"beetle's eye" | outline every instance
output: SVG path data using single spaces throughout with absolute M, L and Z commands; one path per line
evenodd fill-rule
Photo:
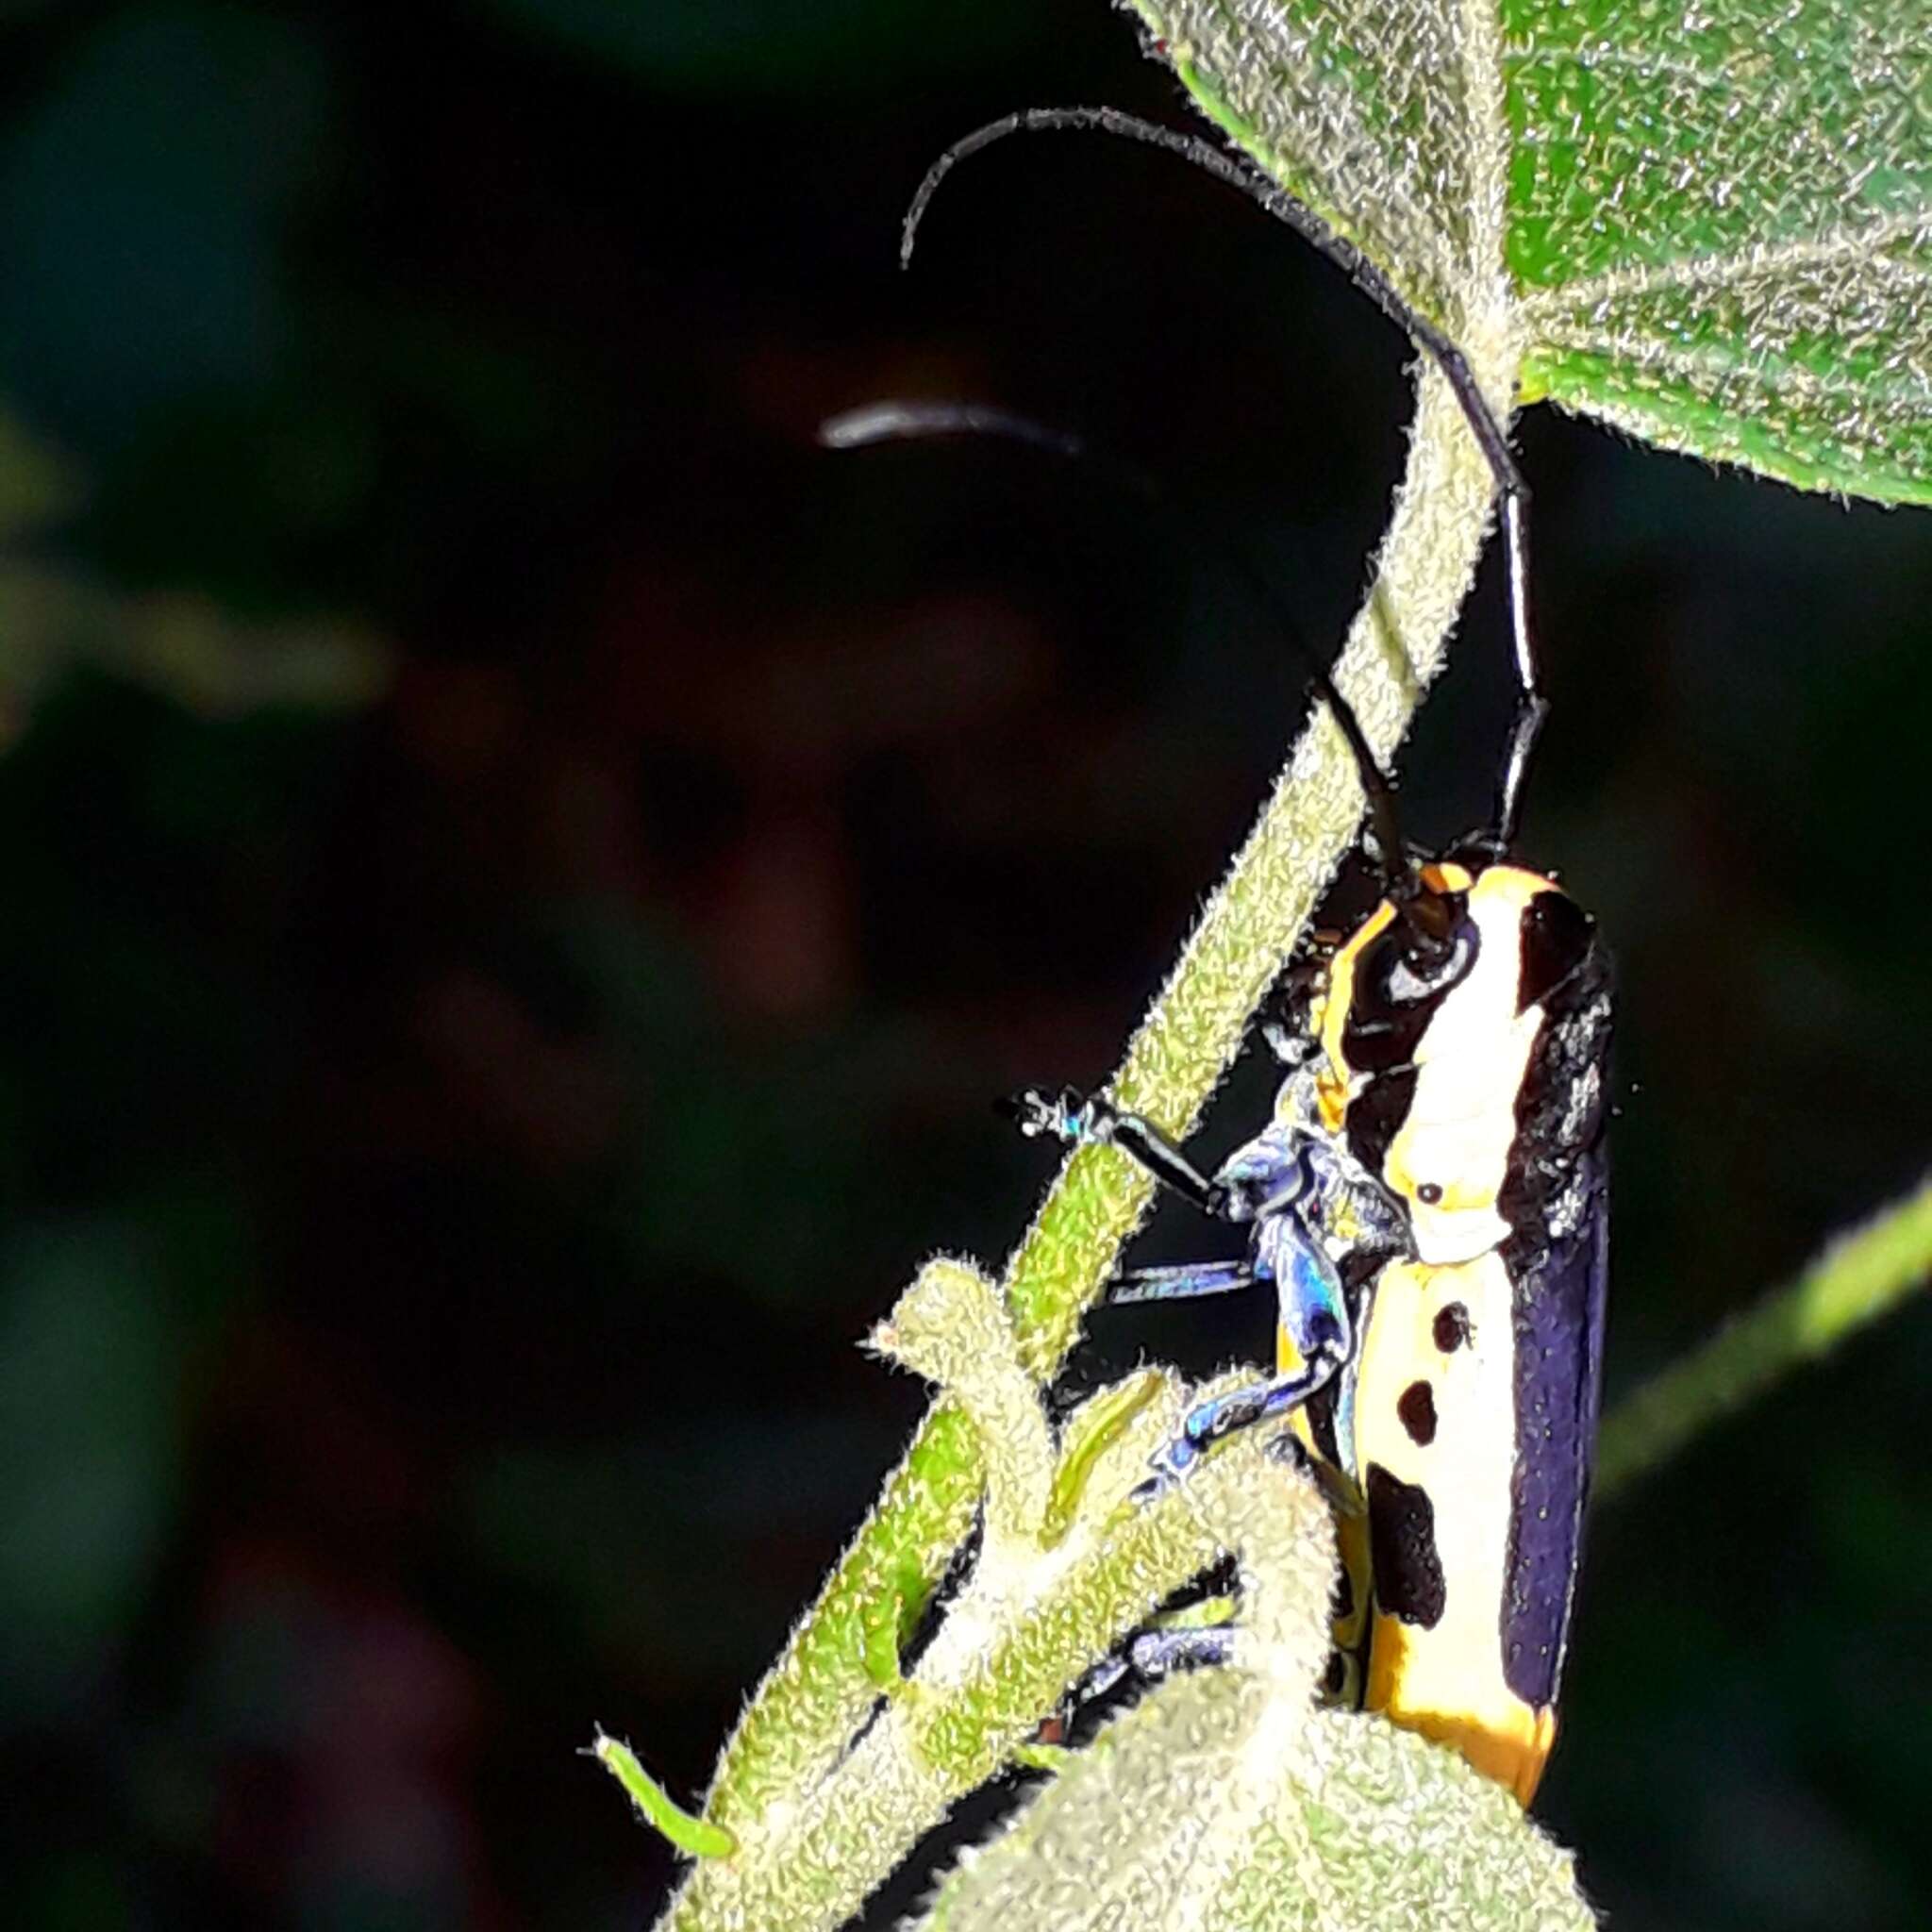
M 1343 1034 L 1343 1056 L 1355 1071 L 1377 1074 L 1410 1062 L 1440 1001 L 1470 974 L 1475 961 L 1480 939 L 1475 924 L 1465 917 L 1458 922 L 1445 945 L 1423 951 L 1412 935 L 1393 925 L 1375 941 L 1359 964 Z
M 1460 923 L 1448 942 L 1424 954 L 1411 942 L 1405 946 L 1402 936 L 1391 933 L 1380 966 L 1379 991 L 1393 1006 L 1407 1006 L 1421 1000 L 1441 996 L 1467 976 L 1476 955 L 1476 933 L 1474 924 L 1466 919 Z

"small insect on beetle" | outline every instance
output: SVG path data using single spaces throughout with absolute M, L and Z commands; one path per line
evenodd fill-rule
M 1495 476 L 1501 501 L 1519 696 L 1493 829 L 1434 859 L 1410 855 L 1396 829 L 1392 792 L 1348 707 L 1324 674 L 1312 680 L 1348 739 L 1367 798 L 1381 903 L 1303 978 L 1304 1006 L 1263 1029 L 1289 1069 L 1271 1123 L 1208 1176 L 1154 1124 L 1096 1096 L 1029 1090 L 1015 1104 L 1024 1131 L 1071 1143 L 1110 1142 L 1210 1219 L 1249 1229 L 1243 1257 L 1127 1273 L 1109 1291 L 1115 1302 L 1206 1295 L 1272 1282 L 1278 1306 L 1275 1374 L 1195 1408 L 1156 1468 L 1169 1481 L 1232 1431 L 1280 1416 L 1357 1504 L 1340 1522 L 1347 1593 L 1335 1624 L 1341 1695 L 1444 1742 L 1529 1803 L 1552 1746 L 1598 1407 L 1607 1262 L 1607 1073 L 1611 1029 L 1611 967 L 1590 917 L 1554 880 L 1511 859 L 1525 771 L 1547 708 L 1538 686 L 1528 599 L 1527 490 L 1500 425 L 1457 346 L 1405 304 L 1376 268 L 1271 180 L 1220 148 L 1108 108 L 1069 108 L 1014 114 L 957 142 L 927 174 L 906 220 L 905 257 L 933 192 L 957 160 L 1013 132 L 1093 127 L 1179 153 L 1241 191 L 1334 258 L 1443 372 Z M 849 443 L 943 429 L 1014 431 L 1015 418 L 945 408 L 861 412 L 827 439 Z M 1021 425 L 1029 440 L 1066 448 L 1070 441 Z

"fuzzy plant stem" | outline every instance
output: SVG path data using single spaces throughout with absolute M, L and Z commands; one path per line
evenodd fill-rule
M 1932 1281 L 1932 1176 L 1915 1190 L 1832 1244 L 1798 1279 L 1774 1291 L 1690 1356 L 1662 1372 L 1625 1400 L 1606 1422 L 1601 1441 L 1595 1486 L 1601 1500 L 1672 1458 L 1686 1442 L 1800 1365 L 1823 1356 L 1845 1338 Z
M 956 1404 L 936 1402 L 877 1504 L 757 1692 L 722 1755 L 704 1812 L 732 1831 L 797 1796 L 837 1764 L 877 1696 L 865 1666 L 867 1622 L 895 1597 L 908 1624 L 970 1526 L 983 1477 L 973 1436 Z M 1203 913 L 1109 1089 L 1116 1100 L 1178 1135 L 1188 1134 L 1240 1047 L 1256 1007 L 1281 969 L 1359 824 L 1363 792 L 1339 727 L 1321 710 L 1303 735 L 1256 824 Z M 1407 729 L 1421 693 L 1438 673 L 1482 547 L 1491 508 L 1491 476 L 1445 383 L 1423 367 L 1408 460 L 1369 591 L 1333 673 L 1386 767 Z M 1068 1159 L 1007 1268 L 1002 1284 L 1025 1368 L 1042 1385 L 1053 1377 L 1150 1201 L 1151 1183 L 1115 1149 L 1083 1148 Z M 1508 396 L 1515 363 L 1501 348 L 1478 365 L 1490 394 Z M 1303 676 L 1284 646 L 1278 694 L 1284 716 L 1291 715 Z
M 908 1673 L 896 1656 L 874 1658 L 878 1708 L 831 1774 L 804 1786 L 724 1847 L 691 1847 L 697 1861 L 661 1932 L 828 1932 L 846 1922 L 956 1802 L 1020 1754 L 1067 1685 L 1164 1597 L 1224 1557 L 1275 1544 L 1299 1585 L 1278 1607 L 1293 1623 L 1297 1642 L 1274 1646 L 1300 1660 L 1292 1706 L 1307 1705 L 1324 1647 L 1336 1555 L 1324 1495 L 1311 1480 L 1274 1459 L 1263 1432 L 1252 1431 L 1160 1492 L 1129 1502 L 1151 1456 L 1174 1438 L 1191 1398 L 1171 1372 L 1148 1371 L 1092 1397 L 1054 1431 L 997 1288 L 968 1264 L 943 1257 L 930 1261 L 872 1338 L 882 1355 L 950 1391 L 985 1452 L 987 1483 L 980 1550 L 944 1617 Z M 635 1775 L 625 1780 L 639 1804 L 664 1812 L 660 1795 Z M 628 1770 L 604 1740 L 598 1753 L 621 1775 Z M 670 1824 L 690 1837 L 692 1820 L 674 1813 Z

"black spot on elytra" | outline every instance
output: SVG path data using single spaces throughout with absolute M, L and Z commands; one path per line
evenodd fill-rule
M 1425 1446 L 1433 1442 L 1437 1432 L 1438 1419 L 1431 1385 L 1425 1380 L 1417 1380 L 1405 1389 L 1397 1403 L 1398 1416 L 1411 1440 L 1419 1445 Z
M 1370 1465 L 1367 1487 L 1373 1574 L 1378 1606 L 1406 1624 L 1432 1629 L 1441 1619 L 1446 1602 L 1446 1589 L 1435 1538 L 1433 1506 L 1424 1489 L 1403 1482 L 1378 1464 Z
M 1469 1342 L 1473 1333 L 1468 1308 L 1465 1304 L 1458 1301 L 1446 1304 L 1437 1311 L 1432 1324 L 1433 1340 L 1438 1350 L 1444 1355 L 1452 1354 Z

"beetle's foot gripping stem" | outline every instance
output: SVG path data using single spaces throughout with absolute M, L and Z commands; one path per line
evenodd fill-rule
M 1001 1106 L 1026 1137 L 1054 1139 L 1068 1146 L 1077 1147 L 1099 1143 L 1115 1145 L 1161 1186 L 1215 1220 L 1227 1221 L 1246 1218 L 1227 1188 L 1198 1171 L 1174 1141 L 1146 1117 L 1120 1109 L 1103 1095 L 1087 1095 L 1070 1086 L 1051 1094 L 1041 1088 L 1025 1088 Z
M 1090 1098 L 1074 1088 L 1067 1085 L 1052 1094 L 1038 1087 L 1027 1087 L 999 1104 L 1000 1110 L 1012 1119 L 1023 1135 L 1028 1138 L 1049 1138 L 1070 1146 L 1110 1141 L 1119 1117 L 1112 1106 L 1099 1096 Z

